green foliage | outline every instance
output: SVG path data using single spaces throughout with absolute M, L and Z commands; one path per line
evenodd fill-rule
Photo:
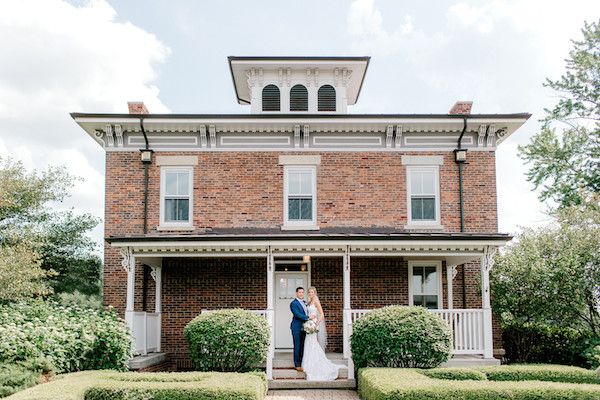
M 41 268 L 41 263 L 36 253 L 27 245 L 23 243 L 19 243 L 11 246 L 5 246 L 0 243 L 0 301 L 20 300 L 35 296 L 41 296 L 49 294 L 52 291 L 47 279 L 55 274 L 52 270 L 45 270 Z
M 485 380 L 487 379 L 486 375 L 482 372 L 478 371 L 474 369 L 464 368 L 436 368 L 432 369 L 427 369 L 420 372 L 428 377 L 436 379 L 457 380 Z
M 527 175 L 528 180 L 533 183 L 536 189 L 541 189 L 540 196 L 542 200 L 553 199 L 560 208 L 582 203 L 587 195 L 600 193 L 600 87 L 598 81 L 600 74 L 600 22 L 585 23 L 583 31 L 583 40 L 573 42 L 573 47 L 566 62 L 566 73 L 558 80 L 547 80 L 545 84 L 559 95 L 559 102 L 551 109 L 547 110 L 541 131 L 533 137 L 528 145 L 519 147 L 520 155 L 531 167 Z M 556 129 L 557 124 L 565 127 L 560 133 Z
M 130 356 L 131 340 L 124 322 L 114 312 L 65 307 L 53 302 L 36 301 L 29 303 L 19 303 L 0 305 L 0 360 L 7 362 L 23 361 L 44 358 L 55 367 L 57 372 L 65 372 L 89 369 L 125 369 L 127 360 Z
M 98 295 L 86 295 L 76 290 L 71 293 L 64 292 L 57 294 L 54 298 L 56 302 L 64 306 L 69 307 L 76 307 L 86 309 L 103 310 L 102 298 Z
M 593 344 L 585 350 L 583 354 L 589 367 L 599 370 L 600 373 L 600 344 Z
M 266 320 L 262 317 L 241 309 L 221 310 L 199 315 L 188 323 L 184 330 L 184 334 L 189 344 L 191 358 L 195 369 L 203 371 L 245 372 L 255 369 L 265 362 L 269 343 L 270 331 Z
M 30 388 L 14 395 L 9 400 L 46 400 L 125 399 L 129 400 L 136 399 L 184 399 L 188 400 L 197 399 L 245 399 L 260 400 L 265 397 L 267 385 L 264 373 L 219 373 L 215 372 L 161 373 L 142 373 L 132 372 L 120 373 L 108 371 L 85 371 L 57 376 L 48 383 Z
M 77 290 L 88 295 L 99 295 L 101 284 L 101 261 L 95 253 L 96 244 L 86 234 L 98 224 L 99 220 L 89 215 L 76 215 L 69 211 L 60 213 L 51 210 L 49 202 L 63 201 L 75 181 L 63 168 L 50 168 L 40 173 L 27 171 L 22 163 L 0 158 L 0 300 L 19 300 L 47 295 L 53 292 L 70 292 Z
M 596 201 L 592 201 L 587 204 L 569 207 L 557 213 L 557 222 L 544 228 L 524 230 L 502 255 L 496 257 L 496 264 L 491 273 L 491 286 L 494 311 L 502 316 L 504 323 L 519 322 L 558 325 L 591 332 L 597 336 L 600 335 L 600 317 L 595 298 L 600 280 L 600 207 Z
M 486 375 L 488 380 L 495 381 L 542 381 L 572 383 L 577 383 L 600 384 L 600 380 L 596 375 L 594 371 L 577 367 L 561 365 L 554 365 L 517 364 L 511 365 L 494 366 L 480 368 L 478 369 Z
M 527 323 L 514 322 L 503 325 L 503 340 L 507 361 L 515 363 L 545 363 L 588 366 L 584 353 L 590 344 L 590 338 L 580 331 L 572 328 L 559 326 L 551 326 L 539 323 Z
M 368 368 L 359 371 L 358 378 L 359 397 L 364 400 L 390 400 L 394 399 L 413 400 L 427 400 L 431 399 L 440 400 L 478 400 L 482 399 L 489 400 L 503 399 L 524 400 L 540 399 L 551 400 L 585 400 L 598 399 L 600 395 L 600 385 L 533 381 L 497 381 L 475 380 L 449 380 L 428 378 L 422 371 L 410 369 Z
M 0 366 L 0 397 L 8 396 L 16 392 L 35 385 L 39 382 L 41 374 L 22 365 L 14 363 L 2 363 Z
M 451 354 L 451 334 L 446 324 L 436 315 L 429 312 L 423 307 L 390 306 L 372 311 L 355 322 L 351 339 L 352 357 L 357 368 L 368 367 L 401 367 L 432 368 L 448 360 Z

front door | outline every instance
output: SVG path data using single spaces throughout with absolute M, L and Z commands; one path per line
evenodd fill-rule
M 305 293 L 308 286 L 308 272 L 275 272 L 275 347 L 278 349 L 289 349 L 293 348 L 293 344 L 290 327 L 292 316 L 290 309 L 290 303 L 295 297 L 295 291 L 297 287 L 301 286 L 305 288 Z

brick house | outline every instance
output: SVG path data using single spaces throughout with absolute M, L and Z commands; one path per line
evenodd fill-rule
M 471 102 L 458 102 L 448 114 L 347 114 L 347 108 L 357 102 L 369 63 L 369 57 L 229 57 L 229 66 L 238 103 L 250 106 L 251 114 L 150 114 L 142 103 L 129 103 L 130 114 L 72 113 L 72 117 L 106 152 L 104 303 L 122 311 L 131 329 L 137 353 L 165 354 L 172 368 L 190 367 L 183 327 L 197 314 L 215 309 L 241 307 L 263 315 L 272 327 L 272 341 L 266 366 L 269 378 L 276 377 L 279 357 L 291 348 L 289 304 L 296 286 L 316 286 L 326 313 L 329 337 L 328 352 L 351 364 L 349 341 L 353 322 L 372 309 L 392 304 L 421 305 L 442 317 L 453 330 L 454 356 L 491 361 L 502 345 L 490 309 L 488 274 L 494 253 L 511 238 L 497 229 L 495 149 L 529 118 L 529 114 L 470 114 Z

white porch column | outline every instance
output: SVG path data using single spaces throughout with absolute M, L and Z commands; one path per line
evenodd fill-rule
M 489 273 L 493 265 L 493 258 L 498 248 L 494 247 L 488 246 L 485 251 L 481 259 L 482 296 L 483 321 L 484 345 L 484 358 L 493 358 L 493 342 L 492 321 L 492 317 L 490 296 Z
M 267 379 L 273 379 L 273 361 L 275 348 L 274 339 L 274 274 L 275 270 L 274 263 L 274 256 L 273 258 L 271 247 L 268 245 L 267 254 L 267 319 L 270 330 L 270 341 L 266 364 L 266 369 Z
M 125 320 L 131 332 L 133 333 L 133 319 L 134 305 L 135 283 L 135 258 L 129 248 L 121 249 L 121 254 L 123 258 L 121 264 L 127 273 L 127 288 L 126 297 Z
M 451 310 L 452 308 L 453 310 L 453 280 L 456 273 L 456 265 L 452 265 L 448 263 L 446 263 L 446 268 L 447 290 L 447 309 Z
M 162 303 L 161 299 L 162 287 L 162 260 L 159 260 L 160 265 L 155 266 L 151 266 L 152 270 L 151 275 L 155 282 L 155 313 L 158 314 L 157 335 L 157 352 L 161 351 L 162 320 L 161 309 L 162 311 Z
M 348 361 L 348 379 L 354 379 L 354 367 L 351 354 L 350 338 L 352 331 L 351 299 L 351 293 L 350 280 L 351 270 L 350 247 L 346 245 L 345 253 L 343 259 L 343 305 L 344 311 L 343 324 L 343 355 Z

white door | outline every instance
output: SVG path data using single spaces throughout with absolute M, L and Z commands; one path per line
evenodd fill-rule
M 297 287 L 301 286 L 305 288 L 305 293 L 308 286 L 308 272 L 275 272 L 275 347 L 279 349 L 289 349 L 293 348 L 293 344 L 290 327 L 292 316 L 290 309 L 290 303 L 295 297 L 295 291 Z

